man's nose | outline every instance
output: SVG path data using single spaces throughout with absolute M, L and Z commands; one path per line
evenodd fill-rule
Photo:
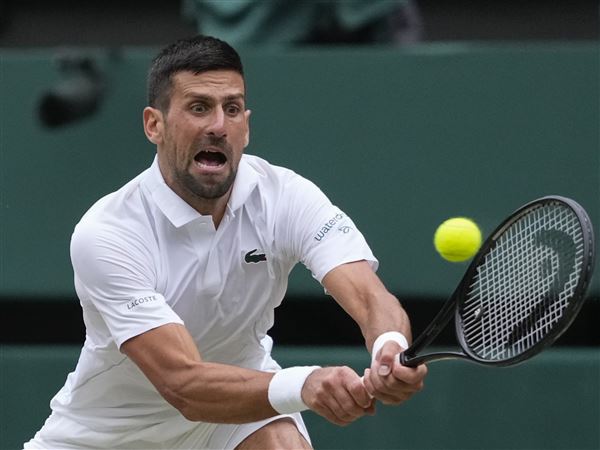
M 225 121 L 225 115 L 224 111 L 220 108 L 215 108 L 213 114 L 210 116 L 210 120 L 206 130 L 207 134 L 213 136 L 218 137 L 222 137 L 226 136 Z

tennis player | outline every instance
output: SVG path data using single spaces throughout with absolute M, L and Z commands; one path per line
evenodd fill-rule
M 143 112 L 144 130 L 149 140 L 157 146 L 157 154 L 151 166 L 120 189 L 96 202 L 76 225 L 70 246 L 76 286 L 86 327 L 86 338 L 77 366 L 51 403 L 52 414 L 24 448 L 65 449 L 100 448 L 155 449 L 287 449 L 312 448 L 300 412 L 309 408 L 339 426 L 375 412 L 375 400 L 388 404 L 400 404 L 422 388 L 426 367 L 409 368 L 399 365 L 395 356 L 408 345 L 411 336 L 409 320 L 397 299 L 389 293 L 374 272 L 378 263 L 355 224 L 312 183 L 288 169 L 274 166 L 259 157 L 242 154 L 249 142 L 249 111 L 245 104 L 245 83 L 239 54 L 227 44 L 215 38 L 200 36 L 176 42 L 162 50 L 154 60 L 148 78 L 149 105 Z M 267 332 L 273 324 L 274 310 L 285 296 L 289 271 L 300 261 L 359 325 L 374 359 L 362 375 L 346 367 L 293 367 L 282 369 L 271 357 L 272 342 Z

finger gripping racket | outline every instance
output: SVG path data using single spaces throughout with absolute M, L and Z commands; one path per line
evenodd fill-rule
M 438 359 L 461 358 L 487 365 L 504 366 L 516 364 L 532 357 L 554 342 L 571 324 L 580 310 L 591 278 L 594 262 L 594 238 L 591 222 L 585 210 L 573 200 L 557 196 L 548 196 L 526 204 L 511 215 L 489 236 L 473 259 L 463 278 L 453 294 L 426 329 L 400 357 L 402 365 L 413 366 Z M 435 338 L 454 315 L 457 340 L 462 352 L 442 352 L 419 355 Z

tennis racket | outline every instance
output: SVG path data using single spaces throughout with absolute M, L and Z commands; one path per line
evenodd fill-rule
M 400 362 L 407 367 L 435 360 L 460 358 L 491 366 L 508 366 L 527 360 L 554 342 L 571 324 L 582 307 L 593 270 L 595 246 L 591 222 L 585 210 L 573 200 L 557 196 L 548 196 L 528 203 L 513 213 L 488 237 L 474 258 L 457 288 L 434 319 L 410 347 L 400 354 Z M 463 351 L 420 354 L 449 322 L 454 314 L 457 341 Z

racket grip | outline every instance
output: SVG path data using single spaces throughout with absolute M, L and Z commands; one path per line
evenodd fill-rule
M 415 364 L 414 359 L 409 358 L 406 354 L 406 352 L 401 352 L 398 356 L 399 361 L 401 365 L 408 367 L 414 367 L 419 364 Z

